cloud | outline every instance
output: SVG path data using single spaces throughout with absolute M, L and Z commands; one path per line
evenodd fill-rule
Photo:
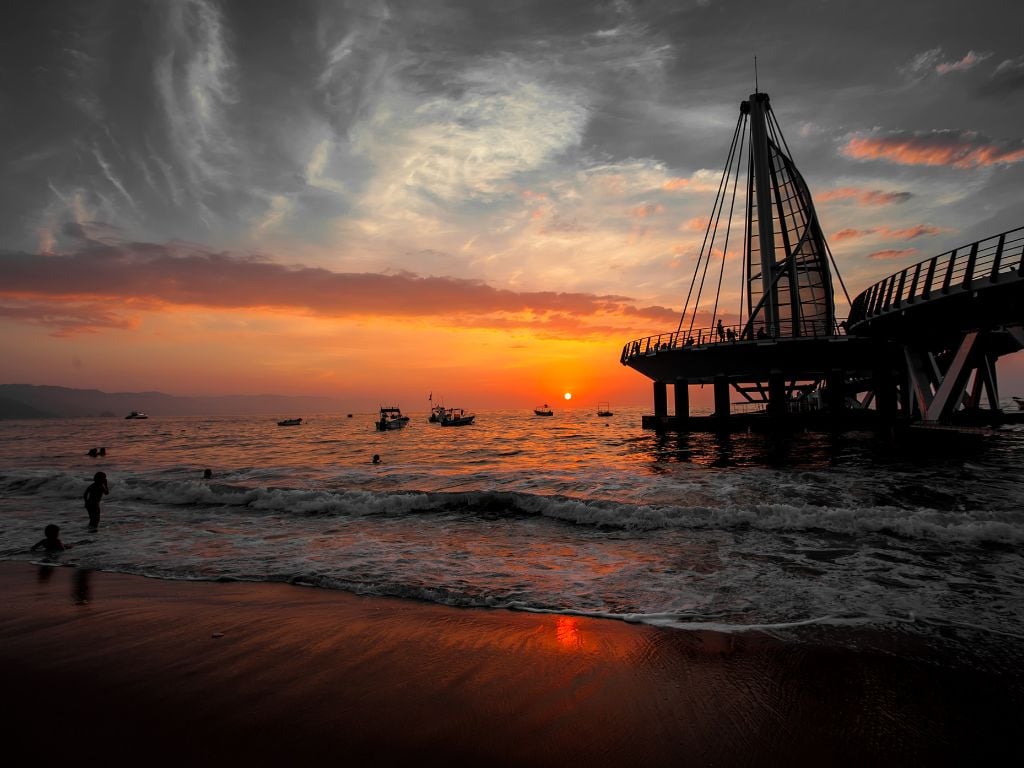
M 906 64 L 899 69 L 904 75 L 913 78 L 919 78 L 932 71 L 942 54 L 941 46 L 917 54 Z
M 925 236 L 947 232 L 952 230 L 929 225 L 918 224 L 910 227 L 900 228 L 883 227 L 857 230 L 859 229 L 847 228 L 834 233 L 829 239 L 835 242 L 866 237 L 874 235 L 879 235 L 889 239 L 910 240 Z
M 966 71 L 973 68 L 983 61 L 991 57 L 992 52 L 977 52 L 971 50 L 959 60 L 955 62 L 942 62 L 936 65 L 935 70 L 939 75 L 945 75 L 951 72 L 957 72 Z
M 226 159 L 234 150 L 226 118 L 226 109 L 237 100 L 232 79 L 234 64 L 226 42 L 223 19 L 216 6 L 205 0 L 185 0 L 163 6 L 166 17 L 163 24 L 166 40 L 153 68 L 156 90 L 163 107 L 169 136 L 177 154 L 179 163 L 194 186 L 203 191 L 210 182 L 224 182 Z M 173 190 L 176 182 L 168 176 L 168 183 Z
M 881 232 L 887 236 L 893 238 L 907 240 L 915 239 L 924 236 L 937 234 L 950 231 L 949 229 L 928 225 L 920 225 L 899 229 L 882 228 Z
M 869 254 L 867 258 L 875 260 L 888 260 L 901 259 L 917 252 L 917 248 L 909 248 L 905 249 L 890 249 L 877 251 Z
M 851 136 L 841 151 L 845 156 L 858 160 L 881 160 L 901 165 L 944 166 L 965 169 L 1021 162 L 1024 158 L 1024 139 L 997 141 L 977 132 L 962 130 L 934 130 L 925 132 L 893 132 L 885 135 L 874 133 Z
M 68 337 L 76 334 L 97 332 L 110 329 L 125 330 L 135 328 L 140 324 L 137 317 L 113 310 L 109 306 L 99 302 L 80 302 L 4 299 L 0 301 L 0 318 L 46 327 L 52 329 L 51 335 L 57 337 Z
M 904 191 L 897 192 L 880 190 L 874 190 L 852 187 L 842 187 L 824 191 L 813 196 L 817 202 L 841 202 L 850 201 L 861 206 L 879 206 L 904 203 L 913 197 L 912 193 Z
M 1020 90 L 1024 90 L 1024 55 L 1013 59 L 1008 59 L 1001 62 L 992 73 L 988 81 L 980 86 L 979 90 L 983 95 L 992 96 L 1008 95 Z
M 555 324 L 567 329 L 618 319 L 621 328 L 625 318 L 644 318 L 661 323 L 673 321 L 675 314 L 661 307 L 638 307 L 626 296 L 547 291 L 520 292 L 492 287 L 482 281 L 447 277 L 424 277 L 408 272 L 386 274 L 333 272 L 320 268 L 280 265 L 259 257 L 213 252 L 183 243 L 157 244 L 145 243 L 105 244 L 90 242 L 67 254 L 42 256 L 15 252 L 0 253 L 0 269 L 5 275 L 0 297 L 18 304 L 8 306 L 7 316 L 53 326 L 70 333 L 70 328 L 131 327 L 131 320 L 106 308 L 101 312 L 95 308 L 119 302 L 147 309 L 178 306 L 230 310 L 268 310 L 334 318 L 357 317 L 396 317 L 473 318 L 474 324 L 527 327 Z
M 858 230 L 850 228 L 846 228 L 835 233 L 828 238 L 834 242 L 837 242 L 864 237 L 873 234 L 876 230 L 872 229 Z
M 970 49 L 961 59 L 954 61 L 939 61 L 943 56 L 943 51 L 941 47 L 937 47 L 922 52 L 916 55 L 906 64 L 900 68 L 901 73 L 912 79 L 920 79 L 934 72 L 940 76 L 944 76 L 950 73 L 968 71 L 992 56 L 991 52 L 977 52 Z

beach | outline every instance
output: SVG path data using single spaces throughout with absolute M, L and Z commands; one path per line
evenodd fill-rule
M 762 633 L 691 632 L 584 617 L 451 607 L 282 584 L 159 580 L 83 569 L 0 562 L 0 657 L 12 713 L 4 719 L 8 750 L 78 762 L 278 765 L 307 763 L 370 765 L 432 764 L 557 765 L 985 764 L 1024 757 L 1018 735 L 1024 722 L 1020 679 L 972 669 L 905 641 L 872 635 L 864 650 L 781 641 Z

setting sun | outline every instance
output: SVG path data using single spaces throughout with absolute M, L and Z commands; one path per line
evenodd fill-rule
M 567 391 L 564 395 L 564 399 L 568 401 L 572 399 L 572 393 Z

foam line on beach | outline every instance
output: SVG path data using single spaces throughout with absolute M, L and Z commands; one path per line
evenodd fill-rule
M 913 539 L 958 543 L 1017 545 L 1024 543 L 1024 513 L 1020 510 L 941 510 L 922 507 L 909 514 L 905 508 L 887 505 L 847 507 L 818 504 L 765 503 L 731 504 L 715 507 L 700 504 L 640 504 L 508 491 L 414 492 L 387 492 L 359 489 L 334 490 L 278 487 L 265 488 L 187 479 L 162 479 L 127 475 L 119 479 L 116 498 L 121 505 L 135 503 L 172 506 L 206 506 L 264 514 L 353 517 L 458 514 L 488 517 L 534 516 L 597 528 L 644 531 L 665 529 L 795 531 L 818 530 L 838 534 L 878 533 Z M 80 494 L 81 479 L 66 473 L 37 474 L 8 472 L 0 477 L 0 494 L 65 498 Z

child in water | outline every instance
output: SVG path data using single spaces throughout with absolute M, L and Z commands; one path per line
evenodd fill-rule
M 31 550 L 42 548 L 47 552 L 63 551 L 71 548 L 63 544 L 59 538 L 59 526 L 52 524 L 48 524 L 44 529 L 45 538 L 41 540 L 31 547 Z
M 104 472 L 97 472 L 94 476 L 94 480 L 92 484 L 88 486 L 84 494 L 85 506 L 88 512 L 89 518 L 89 531 L 96 531 L 98 528 L 100 513 L 100 503 L 102 496 L 109 493 L 106 476 Z

